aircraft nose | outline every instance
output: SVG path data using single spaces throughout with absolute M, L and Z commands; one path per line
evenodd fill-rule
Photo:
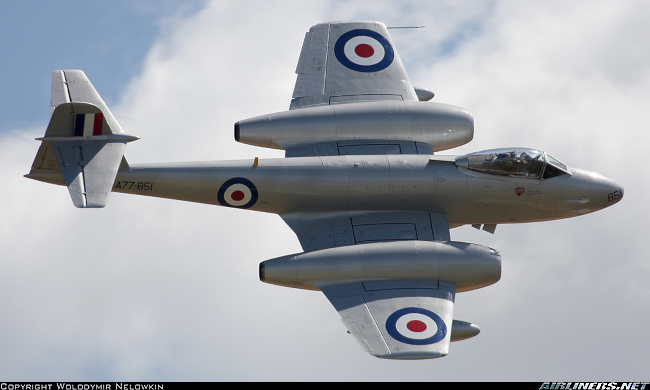
M 583 194 L 580 199 L 585 199 L 589 209 L 587 212 L 605 208 L 619 202 L 623 197 L 624 193 L 624 189 L 620 184 L 613 180 L 597 173 L 584 170 L 573 170 L 579 175 L 576 175 L 579 183 L 578 186 L 579 191 Z

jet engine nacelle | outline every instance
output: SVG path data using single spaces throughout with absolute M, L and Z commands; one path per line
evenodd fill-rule
M 362 140 L 393 141 L 406 141 L 430 144 L 433 151 L 440 151 L 462 145 L 472 140 L 474 131 L 473 115 L 468 111 L 456 106 L 438 103 L 411 101 L 375 101 L 356 103 L 308 107 L 264 115 L 239 121 L 235 125 L 235 138 L 238 142 L 270 148 L 287 150 L 321 143 Z
M 458 242 L 422 241 L 399 241 L 393 242 L 373 243 L 331 248 L 270 259 L 260 264 L 260 279 L 267 283 L 303 289 L 318 290 L 327 285 L 351 282 L 391 279 L 434 281 L 441 281 L 454 283 L 458 292 L 476 289 L 496 283 L 500 279 L 501 271 L 501 257 L 496 250 L 480 245 Z

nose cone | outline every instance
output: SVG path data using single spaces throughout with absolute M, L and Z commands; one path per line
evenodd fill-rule
M 572 173 L 576 179 L 574 188 L 576 199 L 572 199 L 567 202 L 574 202 L 577 206 L 576 211 L 581 214 L 603 209 L 617 203 L 623 198 L 624 190 L 620 184 L 611 179 L 594 172 L 578 169 L 572 169 Z

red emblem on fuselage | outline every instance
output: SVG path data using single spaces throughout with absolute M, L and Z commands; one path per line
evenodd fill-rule
M 517 196 L 521 196 L 525 191 L 525 188 L 519 187 L 518 187 L 515 189 Z

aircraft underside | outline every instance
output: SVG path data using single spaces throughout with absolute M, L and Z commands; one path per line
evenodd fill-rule
M 472 113 L 460 107 L 432 102 L 433 92 L 412 85 L 384 23 L 360 21 L 316 24 L 307 32 L 298 62 L 296 83 L 289 110 L 236 121 L 234 140 L 251 145 L 284 150 L 286 158 L 168 164 L 130 164 L 124 156 L 126 144 L 139 138 L 125 133 L 82 70 L 56 70 L 52 77 L 52 116 L 27 178 L 66 186 L 76 208 L 105 207 L 111 192 L 165 198 L 278 214 L 296 234 L 304 251 L 261 262 L 260 279 L 269 284 L 321 291 L 339 313 L 347 329 L 372 356 L 393 359 L 437 358 L 448 354 L 450 342 L 475 337 L 481 330 L 472 323 L 453 319 L 455 294 L 495 284 L 501 277 L 501 255 L 493 248 L 451 240 L 450 229 L 466 223 L 494 234 L 497 224 L 541 221 L 579 216 L 613 205 L 623 198 L 623 189 L 617 182 L 586 170 L 567 166 L 541 150 L 513 147 L 486 150 L 459 156 L 443 156 L 439 152 L 470 142 L 475 131 Z

